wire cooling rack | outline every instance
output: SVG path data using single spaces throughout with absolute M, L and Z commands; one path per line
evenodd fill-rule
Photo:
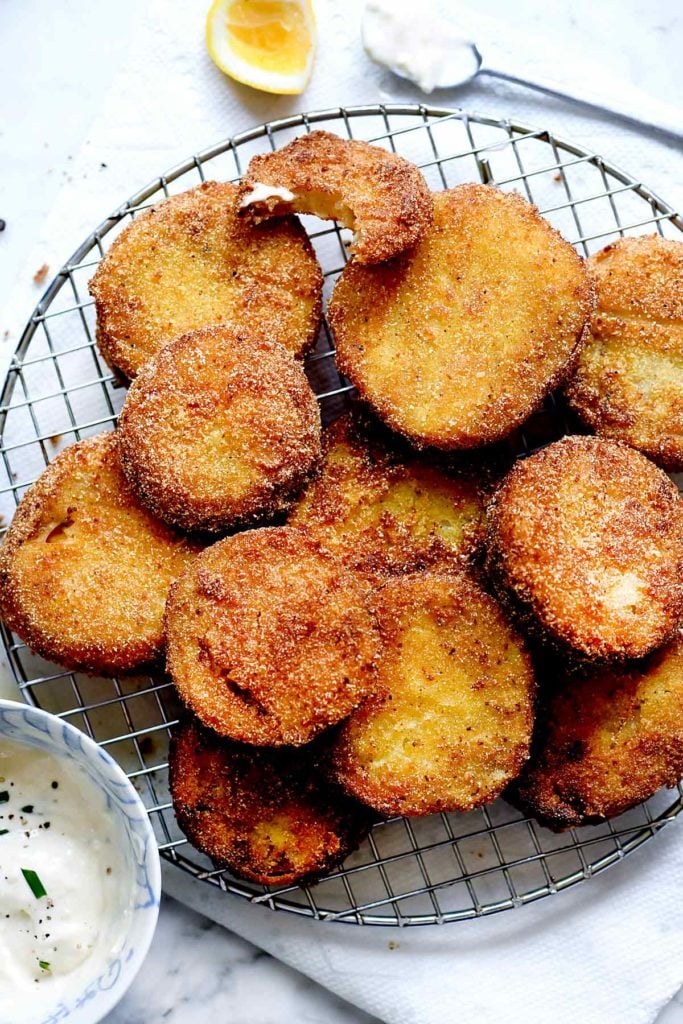
M 541 130 L 451 110 L 420 106 L 389 105 L 342 108 L 293 117 L 254 128 L 196 155 L 145 187 L 98 227 L 59 272 L 34 311 L 13 359 L 0 401 L 0 514 L 7 523 L 24 491 L 62 447 L 113 427 L 126 393 L 104 364 L 94 344 L 94 309 L 86 287 L 101 256 L 138 211 L 208 178 L 237 181 L 252 155 L 278 147 L 314 126 L 393 149 L 421 166 L 431 187 L 436 190 L 474 180 L 521 192 L 586 256 L 622 235 L 653 232 L 681 239 L 683 221 L 650 190 L 600 157 Z M 112 754 L 129 774 L 147 806 L 162 856 L 208 884 L 270 907 L 317 918 L 362 924 L 415 925 L 468 919 L 520 906 L 567 888 L 615 864 L 670 823 L 683 807 L 683 786 L 661 791 L 651 800 L 610 823 L 555 835 L 499 800 L 475 812 L 383 821 L 338 871 L 313 886 L 264 887 L 236 880 L 191 847 L 177 827 L 168 793 L 167 766 L 168 736 L 179 710 L 171 683 L 163 677 L 142 676 L 101 679 L 64 671 L 34 655 L 3 627 L 3 637 L 13 671 L 25 699 L 78 725 Z M 305 364 L 327 422 L 347 406 L 351 387 L 335 370 L 332 338 L 324 322 L 316 348 Z M 347 233 L 303 217 L 325 275 L 325 298 L 346 259 Z M 564 418 L 552 400 L 519 433 L 520 455 L 564 433 Z

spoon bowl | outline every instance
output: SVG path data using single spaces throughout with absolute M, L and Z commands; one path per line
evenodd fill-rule
M 519 31 L 458 3 L 448 3 L 444 0 L 421 0 L 418 8 L 413 0 L 367 0 L 362 21 L 362 36 L 365 49 L 371 59 L 399 77 L 411 81 L 425 94 L 437 89 L 454 89 L 465 85 L 481 73 L 538 90 L 552 96 L 568 99 L 597 111 L 614 114 L 633 125 L 680 139 L 683 134 L 683 122 L 677 106 L 653 97 L 595 65 L 582 62 L 580 57 L 561 60 L 555 43 Z M 483 46 L 474 40 L 484 40 Z

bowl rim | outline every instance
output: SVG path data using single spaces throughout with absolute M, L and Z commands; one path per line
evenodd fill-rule
M 145 861 L 152 900 L 144 908 L 147 912 L 137 922 L 136 942 L 132 952 L 126 961 L 122 984 L 116 982 L 111 988 L 98 992 L 98 999 L 90 1000 L 79 1008 L 82 1012 L 79 1024 L 97 1024 L 116 1006 L 136 977 L 148 953 L 158 922 L 162 889 L 160 859 L 156 837 L 145 805 L 129 779 L 121 767 L 104 748 L 88 735 L 59 716 L 18 700 L 0 698 L 0 711 L 14 712 L 27 721 L 52 722 L 75 740 L 74 746 L 70 747 L 74 760 L 78 761 L 78 751 L 82 752 L 91 765 L 99 766 L 104 764 L 117 783 L 123 786 L 128 795 L 127 803 L 133 803 L 141 813 L 134 821 L 145 832 Z M 94 1013 L 88 1014 L 89 1005 Z M 33 745 L 27 740 L 26 746 Z M 93 784 L 98 784 L 94 777 Z

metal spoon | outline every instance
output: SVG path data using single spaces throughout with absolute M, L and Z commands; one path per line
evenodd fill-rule
M 473 80 L 480 73 L 536 89 L 550 95 L 572 100 L 598 111 L 614 113 L 629 123 L 680 139 L 683 135 L 683 111 L 677 106 L 655 99 L 635 86 L 617 80 L 595 65 L 574 61 L 564 67 L 556 55 L 556 47 L 547 41 L 513 32 L 494 20 L 455 4 L 444 7 L 429 0 L 421 0 L 418 10 L 415 2 L 372 0 L 366 5 L 362 26 L 363 42 L 371 58 L 397 75 L 412 81 L 426 92 L 436 88 L 455 88 Z M 474 41 L 475 37 L 487 39 L 483 49 Z

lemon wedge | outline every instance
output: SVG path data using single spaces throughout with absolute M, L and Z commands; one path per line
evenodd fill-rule
M 310 77 L 314 60 L 316 31 L 311 0 L 215 0 L 207 16 L 206 31 L 206 43 L 211 58 L 222 71 L 237 81 L 263 91 L 280 94 L 298 94 L 303 91 Z

